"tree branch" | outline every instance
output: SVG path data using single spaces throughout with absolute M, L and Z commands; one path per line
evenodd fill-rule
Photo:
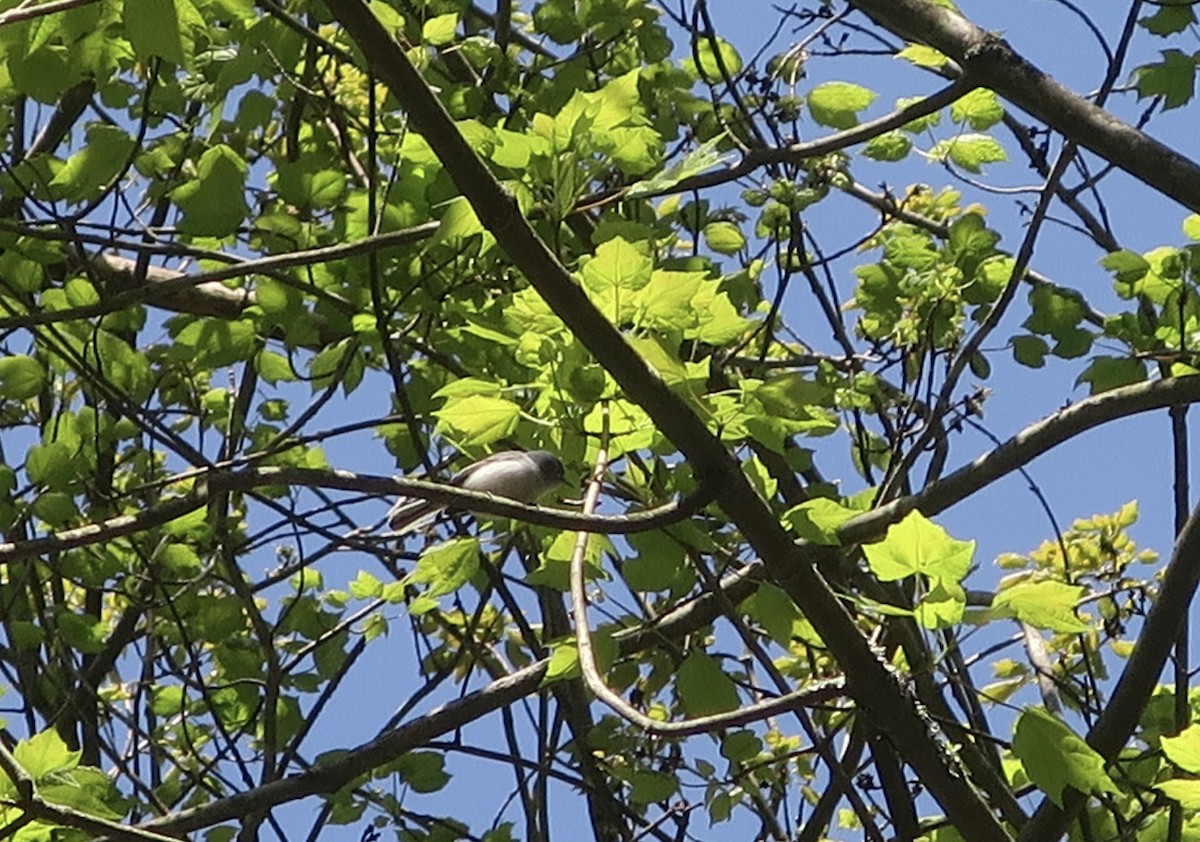
M 960 15 L 927 0 L 850 0 L 851 4 L 894 33 L 912 41 L 929 44 L 956 61 L 973 81 L 988 88 L 1069 138 L 1191 210 L 1200 212 L 1200 165 L 1068 89 L 1013 50 L 1006 41 L 978 27 Z
M 407 111 L 411 124 L 429 143 L 482 222 L 537 291 L 631 399 L 638 403 L 689 460 L 696 475 L 715 489 L 718 502 L 762 559 L 769 576 L 791 596 L 820 634 L 846 674 L 851 696 L 892 738 L 954 823 L 980 840 L 1008 840 L 1010 836 L 966 778 L 949 748 L 933 736 L 932 728 L 895 672 L 888 668 L 865 639 L 855 621 L 816 570 L 810 551 L 797 545 L 740 469 L 736 460 L 682 396 L 672 391 L 598 310 L 525 219 L 514 197 L 500 186 L 457 129 L 454 122 L 407 57 L 364 4 L 349 0 L 326 5 L 362 50 L 374 73 L 388 86 Z

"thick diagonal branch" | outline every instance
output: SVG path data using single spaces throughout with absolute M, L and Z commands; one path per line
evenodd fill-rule
M 808 550 L 799 548 L 741 470 L 735 459 L 683 397 L 673 392 L 596 308 L 523 217 L 514 198 L 502 188 L 456 128 L 454 122 L 407 57 L 363 3 L 347 0 L 327 5 L 356 42 L 378 78 L 388 86 L 406 110 L 412 126 L 424 136 L 480 219 L 521 272 L 632 400 L 636 401 L 689 460 L 697 476 L 717 490 L 717 501 L 763 561 L 767 575 L 786 590 L 820 634 L 844 670 L 852 698 L 885 730 L 957 827 L 982 840 L 1008 840 L 1008 834 L 935 735 L 896 675 L 883 664 L 859 631 L 854 620 L 816 570 Z

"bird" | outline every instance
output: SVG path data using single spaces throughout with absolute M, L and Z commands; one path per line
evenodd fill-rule
M 449 485 L 471 491 L 487 493 L 524 503 L 532 503 L 564 481 L 565 467 L 557 455 L 545 450 L 526 451 L 510 450 L 493 454 L 473 463 L 454 475 L 449 481 Z M 415 498 L 400 497 L 388 513 L 387 520 L 391 529 L 399 535 L 412 532 L 429 526 L 446 505 Z

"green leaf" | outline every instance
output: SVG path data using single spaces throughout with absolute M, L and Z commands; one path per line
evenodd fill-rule
M 180 5 L 191 6 L 190 0 L 125 0 L 123 15 L 125 34 L 138 58 L 143 61 L 158 57 L 182 67 L 187 61 L 181 22 Z
M 1021 335 L 1013 338 L 1012 343 L 1015 360 L 1021 364 L 1033 368 L 1042 368 L 1045 363 L 1045 357 L 1049 352 L 1049 345 L 1040 337 L 1032 335 Z
M 407 785 L 416 793 L 430 793 L 440 791 L 450 782 L 451 775 L 444 770 L 445 758 L 441 753 L 430 751 L 416 751 L 404 754 L 394 762 L 394 768 Z
M 10 49 L 7 56 L 7 63 L 11 84 L 17 91 L 43 103 L 52 104 L 79 78 L 79 68 L 73 67 L 69 61 L 68 51 L 59 45 L 48 45 L 30 51 L 23 57 Z
M 256 279 L 255 290 L 255 301 L 266 313 L 280 323 L 286 323 L 300 317 L 303 309 L 303 293 L 292 286 L 266 276 L 261 276 Z M 371 321 L 371 327 L 374 328 L 374 318 L 369 314 L 355 314 L 367 316 Z
M 976 545 L 974 541 L 962 541 L 951 538 L 942 527 L 930 521 L 917 510 L 913 510 L 900 522 L 889 527 L 885 539 L 881 542 L 863 545 L 863 550 L 872 572 L 883 581 L 894 581 L 919 573 L 932 579 L 953 583 L 960 582 L 968 572 Z
M 1174 3 L 1169 0 L 1155 4 L 1156 10 L 1154 14 L 1139 19 L 1138 23 L 1154 35 L 1165 36 L 1183 31 L 1196 22 L 1192 0 L 1180 0 Z
M 994 231 L 988 228 L 982 216 L 977 213 L 966 213 L 950 225 L 948 244 L 956 264 L 963 268 L 964 275 L 972 276 L 985 259 L 993 255 L 1000 236 Z
M 457 538 L 433 546 L 423 551 L 414 570 L 406 576 L 404 581 L 429 585 L 424 595 L 433 598 L 455 592 L 470 581 L 479 569 L 480 561 L 480 546 L 478 538 Z
M 776 415 L 793 418 L 813 406 L 828 406 L 832 404 L 833 390 L 825 384 L 819 383 L 799 372 L 792 372 L 771 378 L 756 389 L 754 395 L 760 400 L 767 411 Z
M 359 570 L 357 577 L 348 584 L 348 590 L 353 598 L 358 599 L 378 598 L 382 592 L 382 584 L 380 580 L 365 571 Z
M 191 579 L 201 573 L 202 567 L 199 555 L 193 546 L 177 542 L 162 545 L 160 550 L 155 556 L 155 562 L 170 579 Z
M 731 679 L 725 674 L 716 660 L 703 652 L 693 651 L 684 659 L 676 675 L 676 686 L 683 709 L 689 717 L 703 716 L 736 708 L 739 703 L 735 685 Z
M 13 750 L 13 754 L 18 763 L 36 782 L 53 773 L 74 769 L 78 766 L 82 752 L 69 750 L 66 744 L 54 729 L 48 729 L 26 740 L 19 741 Z
M 724 345 L 742 337 L 755 324 L 751 320 L 744 318 L 733 304 L 728 293 L 720 291 L 720 284 L 709 282 L 701 285 L 692 301 L 698 323 L 691 337 L 716 346 Z
M 479 395 L 474 395 L 458 400 L 448 401 L 446 405 L 433 413 L 438 420 L 438 428 L 462 446 L 487 445 L 512 435 L 520 418 L 521 409 L 517 404 L 502 398 Z
M 1096 357 L 1075 382 L 1076 386 L 1086 383 L 1090 384 L 1090 394 L 1094 395 L 1106 391 L 1123 386 L 1144 381 L 1146 377 L 1146 369 L 1144 360 L 1129 358 Z
M 99 294 L 93 285 L 87 280 L 83 278 L 70 278 L 64 286 L 68 303 L 73 307 L 81 307 L 94 305 L 99 303 L 101 299 Z
M 628 189 L 626 195 L 631 198 L 651 195 L 667 191 L 686 179 L 704 172 L 729 160 L 732 156 L 722 154 L 718 152 L 719 145 L 725 141 L 725 135 L 720 135 L 704 143 L 650 178 L 637 182 Z
M 346 193 L 347 183 L 345 174 L 336 170 L 324 168 L 327 159 L 313 153 L 305 153 L 293 161 L 282 160 L 275 167 L 275 185 L 281 199 L 291 205 L 304 209 L 323 209 L 336 207 Z
M 574 639 L 557 643 L 551 645 L 551 656 L 541 686 L 545 686 L 555 681 L 576 678 L 580 676 L 579 656 L 578 649 Z
M 917 66 L 926 68 L 935 69 L 942 67 L 947 63 L 948 59 L 944 54 L 934 48 L 923 45 L 910 43 L 904 48 L 896 53 L 896 57 L 905 59 Z
M 37 396 L 47 383 L 47 375 L 41 364 L 31 357 L 24 355 L 12 355 L 0 359 L 0 396 L 15 400 L 24 400 Z
M 1163 736 L 1160 740 L 1161 747 L 1165 755 L 1174 765 L 1191 774 L 1200 774 L 1200 725 L 1192 725 L 1175 736 Z
M 725 78 L 721 67 L 732 78 L 738 74 L 742 67 L 742 61 L 736 49 L 723 38 L 698 37 L 695 47 L 695 52 L 698 59 L 698 68 L 704 80 L 711 82 L 721 81 Z M 695 67 L 690 59 L 687 65 Z
M 70 202 L 79 202 L 94 198 L 99 195 L 101 189 L 117 176 L 126 164 L 134 147 L 134 139 L 120 127 L 97 123 L 89 126 L 82 146 L 55 175 L 50 184 L 62 198 Z
M 22 620 L 11 620 L 10 625 L 10 635 L 15 646 L 19 650 L 27 651 L 35 649 L 45 643 L 46 635 L 41 627 L 31 622 Z M 0 782 L 5 778 L 0 775 Z
M 634 291 L 642 288 L 650 281 L 653 270 L 653 261 L 643 250 L 620 237 L 616 237 L 601 244 L 597 248 L 594 255 L 583 264 L 580 272 L 585 288 L 596 295 L 609 295 L 613 289 Z
M 256 327 L 252 322 L 245 320 L 198 319 L 189 323 L 176 335 L 176 345 L 170 350 L 173 357 L 190 363 L 197 370 L 216 368 L 230 365 L 250 358 L 258 349 Z
M 154 386 L 154 377 L 146 355 L 115 334 L 102 329 L 93 335 L 83 347 L 84 359 L 136 402 L 144 401 L 150 394 Z
M 1151 269 L 1151 263 L 1141 255 L 1125 249 L 1106 254 L 1099 262 L 1102 267 L 1113 272 L 1116 280 L 1119 284 L 1130 285 L 1144 278 Z M 1195 218 L 1200 222 L 1200 216 L 1193 216 L 1188 219 Z M 1187 221 L 1185 220 L 1184 226 L 1187 233 Z M 1196 228 L 1200 232 L 1200 225 Z
M 1039 581 L 1035 582 L 1021 582 L 999 592 L 993 602 L 993 610 L 1004 616 L 1011 616 L 1039 629 L 1064 633 L 1081 633 L 1089 631 L 1089 626 L 1080 620 L 1074 612 L 1086 589 L 1080 586 L 1073 586 L 1057 581 Z
M 1119 791 L 1105 770 L 1105 760 L 1067 726 L 1040 708 L 1027 708 L 1020 716 L 1015 728 L 1013 750 L 1030 780 L 1049 796 L 1056 805 L 1063 806 L 1063 791 L 1069 787 L 1085 794 L 1102 793 L 1117 794 Z
M 242 223 L 249 211 L 244 198 L 247 167 L 243 159 L 229 146 L 220 144 L 205 151 L 197 163 L 195 176 L 172 192 L 172 199 L 184 213 L 178 225 L 182 231 L 199 236 L 223 237 L 234 233 Z
M 83 615 L 73 613 L 65 608 L 56 613 L 57 629 L 58 634 L 67 645 L 79 652 L 86 654 L 96 654 L 102 650 L 106 639 L 107 626 L 105 622 Z
M 854 84 L 843 82 L 827 82 L 812 89 L 807 96 L 807 102 L 814 119 L 819 123 L 838 129 L 850 129 L 858 124 L 858 114 L 868 108 L 878 96 L 875 92 Z
M 630 775 L 630 801 L 635 804 L 644 804 L 664 802 L 671 798 L 677 791 L 679 784 L 679 780 L 674 774 L 638 769 Z
M 1200 811 L 1200 780 L 1184 779 L 1172 779 L 1155 784 L 1154 788 L 1160 791 L 1167 797 L 1177 802 L 1187 811 Z M 1183 838 L 1188 838 L 1187 834 Z
M 664 332 L 689 331 L 697 327 L 699 320 L 695 300 L 705 280 L 702 272 L 678 272 L 654 270 L 649 283 L 634 295 L 632 299 L 636 312 L 632 320 L 640 327 Z
M 31 482 L 53 489 L 63 488 L 76 474 L 76 464 L 73 450 L 61 442 L 51 442 L 46 444 L 31 446 L 27 452 L 25 470 Z
M 942 112 L 934 111 L 922 117 L 917 117 L 909 121 L 899 128 L 901 132 L 913 135 L 923 134 L 934 127 L 942 125 Z M 916 96 L 906 97 L 902 96 L 896 99 L 896 111 L 922 101 L 922 97 Z
M 289 585 L 293 591 L 297 593 L 309 590 L 322 590 L 324 586 L 323 581 L 323 577 L 319 570 L 309 567 L 304 567 L 289 578 Z
M 0 497 L 6 497 L 16 490 L 17 484 L 16 472 L 9 466 L 0 464 Z
M 38 787 L 38 793 L 48 802 L 71 808 L 80 813 L 113 821 L 119 820 L 127 811 L 123 806 L 113 807 L 123 803 L 113 781 L 102 770 L 89 767 L 79 767 L 65 774 L 58 774 Z M 17 834 L 16 839 L 20 839 L 22 834 Z
M 74 502 L 73 496 L 65 492 L 51 491 L 40 495 L 34 502 L 31 508 L 34 515 L 52 527 L 59 527 L 64 525 L 78 514 L 78 510 Z
M 422 42 L 434 46 L 441 46 L 452 43 L 456 39 L 459 17 L 457 13 L 449 13 L 436 16 L 425 21 L 422 27 Z
M 729 255 L 736 254 L 746 246 L 746 240 L 738 226 L 731 222 L 725 221 L 717 221 L 705 226 L 702 233 L 708 248 L 718 253 Z
M 763 582 L 758 587 L 754 594 L 742 604 L 741 609 L 762 626 L 765 631 L 780 645 L 787 646 L 792 642 L 794 625 L 801 617 L 799 611 L 787 593 L 773 583 Z
M 447 243 L 457 244 L 476 235 L 482 235 L 483 251 L 490 249 L 495 243 L 494 236 L 484 228 L 470 202 L 464 197 L 456 197 L 446 204 L 445 209 L 439 221 L 439 226 L 432 239 L 432 243 Z
M 725 736 L 721 743 L 720 751 L 723 757 L 735 763 L 743 763 L 753 759 L 762 751 L 763 745 L 762 740 L 750 730 L 740 730 L 732 732 Z
M 956 123 L 966 123 L 976 131 L 983 131 L 1003 120 L 1004 108 L 996 94 L 991 90 L 984 88 L 976 88 L 954 102 L 950 109 L 951 120 Z
M 549 0 L 535 5 L 533 11 L 533 21 L 537 32 L 544 33 L 559 44 L 576 44 L 586 30 L 581 17 L 577 12 L 573 0 Z
M 1002 146 L 993 138 L 987 135 L 965 134 L 957 137 L 939 142 L 928 153 L 933 160 L 948 160 L 972 173 L 979 174 L 985 164 L 1007 161 L 1007 155 Z
M 860 512 L 843 506 L 835 501 L 827 498 L 817 498 L 801 503 L 785 513 L 784 519 L 800 538 L 814 543 L 833 546 L 840 546 L 840 540 L 837 533 L 840 526 Z
M 178 685 L 156 686 L 150 700 L 150 710 L 154 711 L 157 716 L 178 716 L 185 710 L 186 700 L 183 688 Z
M 685 561 L 683 548 L 679 543 L 661 531 L 651 531 L 628 536 L 629 541 L 638 554 L 620 566 L 620 575 L 632 590 L 642 592 L 663 591 L 689 587 L 694 578 L 691 568 Z
M 916 619 L 924 628 L 933 629 L 949 628 L 961 622 L 965 611 L 966 601 L 965 592 L 960 584 L 938 580 L 936 585 L 921 599 L 914 612 Z
M 1181 226 L 1184 234 L 1192 241 L 1200 241 L 1200 214 L 1189 214 L 1182 222 Z
M 874 160 L 891 162 L 903 160 L 912 151 L 913 143 L 901 130 L 894 130 L 872 138 L 866 145 L 863 150 L 864 155 Z
M 1032 312 L 1022 325 L 1034 333 L 1047 334 L 1058 338 L 1076 327 L 1083 320 L 1086 310 L 1078 295 L 1050 286 L 1039 286 L 1028 293 Z
M 1162 97 L 1165 110 L 1181 107 L 1193 98 L 1196 62 L 1194 57 L 1173 49 L 1159 52 L 1163 58 L 1163 62 L 1144 65 L 1134 69 L 1133 74 L 1140 99 L 1150 97 Z

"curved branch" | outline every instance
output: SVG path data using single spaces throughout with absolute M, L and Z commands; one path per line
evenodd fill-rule
M 587 687 L 599 700 L 622 718 L 644 732 L 659 736 L 683 737 L 751 724 L 787 711 L 829 700 L 843 694 L 845 682 L 842 677 L 812 682 L 801 689 L 732 710 L 675 721 L 663 721 L 649 716 L 622 698 L 620 694 L 609 687 L 598 665 L 588 615 L 585 569 L 590 532 L 585 529 L 577 531 L 576 543 L 570 562 L 569 581 L 580 671 Z M 607 464 L 606 444 L 602 444 L 585 496 L 583 513 L 590 514 L 597 505 Z
M 645 511 L 616 516 L 586 516 L 564 511 L 526 505 L 488 494 L 468 491 L 456 487 L 421 481 L 337 471 L 284 467 L 266 467 L 233 471 L 189 472 L 170 481 L 191 479 L 197 482 L 197 492 L 145 510 L 137 515 L 120 516 L 47 536 L 24 541 L 0 543 L 0 562 L 92 545 L 160 526 L 206 505 L 211 494 L 229 491 L 247 491 L 266 486 L 288 485 L 354 491 L 386 497 L 401 495 L 427 500 L 460 509 L 491 514 L 553 528 L 577 530 L 583 529 L 602 534 L 630 534 L 663 528 L 693 517 L 710 502 L 712 495 L 703 488 L 685 498 Z
M 644 511 L 617 516 L 589 516 L 520 503 L 486 493 L 472 492 L 453 486 L 424 481 L 353 473 L 348 471 L 331 471 L 286 467 L 263 467 L 234 472 L 214 472 L 207 479 L 212 490 L 242 490 L 283 484 L 361 492 L 383 496 L 408 496 L 456 508 L 496 515 L 548 527 L 564 529 L 584 529 L 604 534 L 629 534 L 662 528 L 692 517 L 708 504 L 712 495 L 703 488 L 688 497 Z
M 931 516 L 946 509 L 1071 438 L 1110 421 L 1145 412 L 1177 405 L 1200 402 L 1200 377 L 1185 377 L 1141 383 L 1115 389 L 1086 399 L 1026 428 L 1003 444 L 918 493 L 901 498 L 849 520 L 837 532 L 844 543 L 860 543 L 877 537 L 912 510 L 917 509 Z

